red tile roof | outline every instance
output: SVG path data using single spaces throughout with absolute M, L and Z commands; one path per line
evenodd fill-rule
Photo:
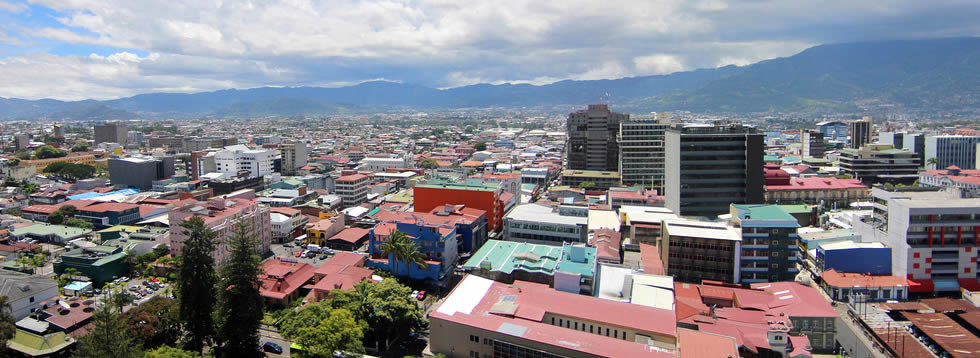
M 280 260 L 274 259 L 263 262 L 260 268 L 263 273 L 259 274 L 259 280 L 261 285 L 260 294 L 264 297 L 280 300 L 292 294 L 313 278 L 314 272 L 314 268 L 308 264 L 295 262 L 287 262 Z
M 353 174 L 349 175 L 343 176 L 337 179 L 336 182 L 355 182 L 368 179 L 370 178 L 366 175 L 362 174 Z
M 351 228 L 347 228 L 338 233 L 329 239 L 327 240 L 330 241 L 337 240 L 349 243 L 354 244 L 362 240 L 367 236 L 371 229 L 359 228 Z
M 270 210 L 272 212 L 279 213 L 284 215 L 291 216 L 296 215 L 301 213 L 302 212 L 298 209 L 291 208 L 287 207 L 271 207 Z
M 739 357 L 738 349 L 736 345 L 736 340 L 731 337 L 688 329 L 678 329 L 679 349 L 679 358 L 726 357 Z
M 641 260 L 644 272 L 652 274 L 661 275 L 665 275 L 665 269 L 658 250 L 656 246 L 640 243 Z
M 845 287 L 849 288 L 856 287 L 894 287 L 899 286 L 903 287 L 907 286 L 907 282 L 905 278 L 889 275 L 870 275 L 859 273 L 846 273 L 838 272 L 833 269 L 822 272 L 820 276 L 829 285 L 835 287 Z
M 856 179 L 842 179 L 827 177 L 811 177 L 809 178 L 791 178 L 788 185 L 766 185 L 766 190 L 833 190 L 854 189 L 861 188 L 865 189 L 869 188 Z
M 589 245 L 597 248 L 597 258 L 617 261 L 618 263 L 620 259 L 619 250 L 621 242 L 621 234 L 617 231 L 606 228 L 596 230 L 589 240 Z
M 78 208 L 79 211 L 94 212 L 94 213 L 115 212 L 120 212 L 129 210 L 134 209 L 139 209 L 139 205 L 124 203 L 116 203 L 107 202 L 98 204 L 82 207 L 84 208 Z

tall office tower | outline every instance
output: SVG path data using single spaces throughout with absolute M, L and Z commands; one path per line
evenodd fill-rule
M 306 144 L 302 142 L 292 142 L 288 143 L 282 143 L 280 146 L 282 161 L 282 175 L 295 175 L 296 170 L 306 165 L 308 153 L 307 152 Z
M 128 140 L 128 131 L 126 126 L 124 125 L 112 123 L 97 125 L 94 128 L 94 136 L 95 144 L 104 143 L 117 143 L 124 146 Z
M 961 169 L 977 169 L 976 165 L 977 157 L 976 147 L 980 142 L 980 136 L 944 135 L 934 136 L 930 135 L 925 138 L 925 146 L 924 155 L 926 159 L 925 166 L 928 169 L 942 169 L 953 165 L 957 166 Z M 932 158 L 935 158 L 936 164 L 931 164 Z
M 801 132 L 802 152 L 802 156 L 805 158 L 823 158 L 825 153 L 824 136 L 819 130 L 804 130 Z
M 619 169 L 622 183 L 628 185 L 641 185 L 647 188 L 653 188 L 662 193 L 664 174 L 664 133 L 669 125 L 669 120 L 666 114 L 654 114 L 653 116 L 644 118 L 628 118 L 620 123 L 619 146 Z
M 756 128 L 736 123 L 717 123 L 713 124 L 674 124 L 665 132 L 665 185 L 666 207 L 683 216 L 715 216 L 728 213 L 730 204 L 762 203 L 764 199 L 764 153 L 765 147 L 764 134 L 757 132 Z
M 904 140 L 907 133 L 905 132 L 880 132 L 877 143 L 882 144 L 889 144 L 893 146 L 898 149 L 902 149 L 904 146 Z
M 903 137 L 901 149 L 912 152 L 917 154 L 919 160 L 920 166 L 926 166 L 926 160 L 925 154 L 926 150 L 926 134 L 904 134 Z
M 848 124 L 838 121 L 823 121 L 816 124 L 817 128 L 824 136 L 825 140 L 830 141 L 837 141 L 846 142 L 847 138 Z
M 858 149 L 867 144 L 870 143 L 872 135 L 872 120 L 870 116 L 865 116 L 860 120 L 851 121 L 848 125 L 850 137 L 848 143 L 848 148 Z
M 589 105 L 587 109 L 574 112 L 568 115 L 567 126 L 568 139 L 567 146 L 567 169 L 578 170 L 618 171 L 619 167 L 617 138 L 620 122 L 629 118 L 629 114 L 611 112 L 605 104 Z

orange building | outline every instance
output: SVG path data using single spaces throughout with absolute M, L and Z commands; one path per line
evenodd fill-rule
M 436 208 L 447 204 L 454 205 L 464 205 L 469 208 L 473 208 L 486 211 L 489 232 L 495 232 L 502 229 L 504 210 L 504 202 L 501 198 L 502 191 L 498 184 L 486 183 L 479 180 L 470 179 L 463 183 L 450 183 L 438 182 L 416 185 L 414 189 L 414 211 L 428 213 Z

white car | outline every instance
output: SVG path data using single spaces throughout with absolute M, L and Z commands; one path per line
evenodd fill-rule
M 410 298 L 414 299 L 417 298 L 417 297 L 419 293 L 420 292 L 416 290 L 411 293 Z

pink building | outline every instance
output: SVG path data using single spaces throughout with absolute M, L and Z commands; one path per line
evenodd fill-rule
M 260 254 L 269 252 L 272 240 L 272 231 L 269 207 L 259 204 L 258 200 L 251 200 L 235 198 L 214 197 L 205 202 L 193 202 L 174 209 L 168 213 L 170 226 L 169 245 L 172 255 L 180 255 L 183 244 L 188 238 L 184 233 L 185 229 L 179 224 L 194 216 L 202 218 L 209 229 L 218 232 L 215 250 L 213 254 L 216 264 L 221 264 L 229 258 L 230 251 L 225 242 L 230 237 L 237 222 L 244 221 L 252 228 L 252 232 L 260 242 L 256 249 Z

